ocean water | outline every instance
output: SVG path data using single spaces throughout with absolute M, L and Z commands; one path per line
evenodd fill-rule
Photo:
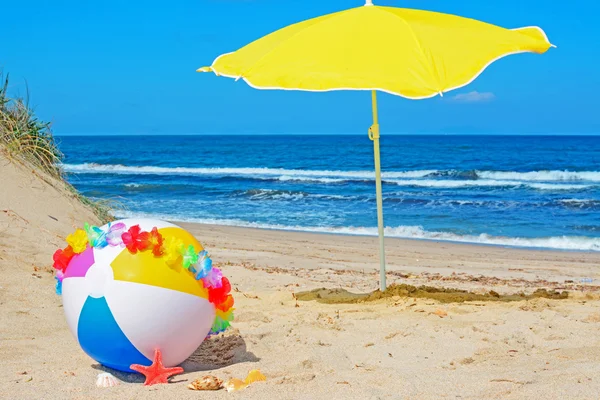
M 60 147 L 66 156 L 64 167 L 72 184 L 86 196 L 117 200 L 127 208 L 117 216 L 153 216 L 165 219 L 292 230 L 377 235 L 377 226 L 372 142 L 365 136 L 315 136 L 148 136 L 60 137 Z M 384 136 L 381 141 L 385 227 L 388 236 L 532 247 L 600 251 L 600 136 Z

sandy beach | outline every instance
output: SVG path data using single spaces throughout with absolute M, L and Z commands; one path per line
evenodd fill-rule
M 159 400 L 168 399 L 327 400 L 523 400 L 600 400 L 600 116 L 594 101 L 599 90 L 597 13 L 600 2 L 395 2 L 386 0 L 275 2 L 239 1 L 153 2 L 51 2 L 3 2 L 3 30 L 9 32 L 0 55 L 0 400 Z
M 208 398 L 289 399 L 435 399 L 444 398 L 483 399 L 563 398 L 590 399 L 600 396 L 600 344 L 597 333 L 600 326 L 599 253 L 542 251 L 437 242 L 391 239 L 387 240 L 388 282 L 466 289 L 479 293 L 531 293 L 540 288 L 570 292 L 567 301 L 541 298 L 511 302 L 493 301 L 470 301 L 462 303 L 441 303 L 431 299 L 400 296 L 356 304 L 325 304 L 315 301 L 298 301 L 295 294 L 316 288 L 343 289 L 358 293 L 377 289 L 376 238 L 262 230 L 208 225 L 182 224 L 206 246 L 215 261 L 232 280 L 236 305 L 236 319 L 229 331 L 205 342 L 183 365 L 185 373 L 174 378 L 171 384 L 144 388 L 141 375 L 114 373 L 122 382 L 118 387 L 104 389 L 95 387 L 95 375 L 105 370 L 81 350 L 67 328 L 60 297 L 55 294 L 51 256 L 63 236 L 82 223 L 88 211 L 65 200 L 65 193 L 41 181 L 35 174 L 7 163 L 3 166 L 4 186 L 20 186 L 27 194 L 19 203 L 2 196 L 0 227 L 3 233 L 0 243 L 0 397 L 8 399 Z M 260 369 L 268 378 L 237 393 L 189 391 L 187 383 L 205 374 L 242 378 L 252 369 Z M 60 205 L 36 201 L 42 191 L 46 198 L 62 199 Z M 595 279 L 592 283 L 580 283 L 583 278 Z

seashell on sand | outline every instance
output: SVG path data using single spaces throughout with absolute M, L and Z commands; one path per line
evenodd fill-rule
M 249 385 L 250 384 L 254 382 L 262 381 L 266 381 L 266 377 L 257 369 L 250 371 L 244 382 Z
M 109 373 L 101 373 L 97 375 L 96 386 L 99 387 L 113 387 L 119 385 L 119 382 L 116 377 Z
M 214 376 L 210 375 L 207 375 L 195 380 L 188 385 L 188 388 L 192 390 L 219 390 L 222 386 L 222 380 Z
M 245 383 L 245 382 L 237 378 L 232 378 L 226 382 L 224 386 L 225 386 L 226 390 L 229 392 L 240 390 L 249 385 Z
M 240 390 L 245 388 L 252 383 L 260 381 L 266 381 L 266 377 L 258 370 L 251 370 L 245 380 L 243 381 L 237 378 L 233 378 L 227 381 L 224 386 L 228 392 Z

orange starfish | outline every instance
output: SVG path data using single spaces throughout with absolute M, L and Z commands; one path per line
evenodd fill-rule
M 146 377 L 144 384 L 146 386 L 162 383 L 168 383 L 168 379 L 172 376 L 184 372 L 183 368 L 179 367 L 166 368 L 162 363 L 162 355 L 160 350 L 156 349 L 152 365 L 148 366 L 144 366 L 137 364 L 130 365 L 130 369 L 134 370 L 142 374 Z

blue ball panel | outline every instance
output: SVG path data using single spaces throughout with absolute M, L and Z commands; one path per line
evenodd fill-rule
M 134 372 L 128 367 L 132 364 L 150 365 L 153 362 L 139 352 L 127 338 L 115 320 L 104 297 L 98 298 L 88 297 L 81 312 L 78 324 L 78 339 L 81 347 L 88 355 L 103 365 L 118 370 L 126 372 Z

